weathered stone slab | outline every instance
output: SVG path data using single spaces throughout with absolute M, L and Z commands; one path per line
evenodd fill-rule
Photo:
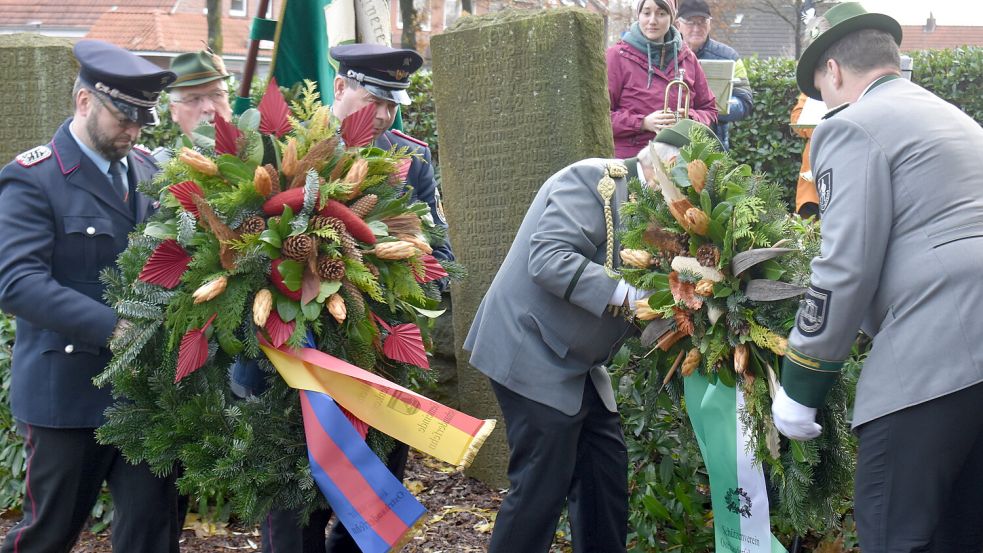
M 0 35 L 0 65 L 5 73 L 0 81 L 0 164 L 6 164 L 23 151 L 48 142 L 58 127 L 73 111 L 71 92 L 78 69 L 78 65 L 72 53 L 72 44 L 68 40 L 32 34 Z
M 578 9 L 511 11 L 461 19 L 451 30 L 432 38 L 433 78 L 441 157 L 442 190 L 455 256 L 468 268 L 468 279 L 451 287 L 454 306 L 453 320 L 458 363 L 458 391 L 462 408 L 474 416 L 499 419 L 499 426 L 472 466 L 471 474 L 493 485 L 505 486 L 508 455 L 501 415 L 486 378 L 467 364 L 468 355 L 460 350 L 479 304 L 505 256 L 531 200 L 542 183 L 555 171 L 577 160 L 592 157 L 612 157 L 613 148 L 604 56 L 604 26 L 600 16 Z

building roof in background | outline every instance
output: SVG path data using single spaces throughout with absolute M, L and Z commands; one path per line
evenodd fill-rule
M 929 24 L 921 26 L 902 26 L 903 37 L 901 51 L 911 51 L 931 49 L 943 49 L 964 46 L 983 46 L 983 26 L 934 26 L 934 21 L 930 20 Z
M 104 40 L 131 51 L 144 52 L 160 52 L 183 53 L 204 49 L 207 44 L 207 17 L 201 13 L 169 13 L 158 11 L 134 11 L 128 6 L 125 11 L 121 10 L 105 13 L 95 21 L 85 38 Z M 223 55 L 245 55 L 248 47 L 250 20 L 243 18 L 222 18 L 223 39 Z
M 782 18 L 776 14 L 751 8 L 743 10 L 736 16 L 725 22 L 715 19 L 713 23 L 714 29 L 723 25 L 728 24 L 726 41 L 731 47 L 735 48 L 742 57 L 749 57 L 755 55 L 762 57 L 794 57 L 795 53 L 794 44 L 794 29 Z M 715 37 L 715 31 L 711 29 L 711 38 Z
M 0 0 L 0 27 L 17 27 L 40 23 L 42 28 L 76 29 L 83 32 L 92 26 L 103 14 L 116 11 L 121 7 L 129 11 L 147 12 L 156 10 L 164 12 L 168 12 L 175 8 L 179 11 L 194 10 L 201 14 L 203 2 L 199 1 L 189 2 L 195 6 L 181 5 L 190 3 L 177 0 L 37 0 L 32 1 L 18 0 Z

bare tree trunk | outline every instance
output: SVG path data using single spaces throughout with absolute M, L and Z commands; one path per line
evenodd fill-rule
M 413 0 L 399 0 L 400 11 L 403 24 L 401 36 L 401 47 L 416 50 L 417 46 L 416 33 L 418 23 L 417 20 L 417 15 Z
M 208 47 L 216 54 L 221 55 L 223 50 L 222 15 L 223 4 L 222 0 L 207 0 L 207 17 L 208 39 Z

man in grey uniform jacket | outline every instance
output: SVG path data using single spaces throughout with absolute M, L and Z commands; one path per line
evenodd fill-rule
M 510 489 L 498 513 L 489 552 L 547 553 L 565 502 L 569 499 L 569 513 L 576 551 L 625 552 L 627 532 L 627 453 L 610 379 L 603 365 L 633 328 L 624 315 L 649 293 L 631 287 L 617 276 L 619 208 L 627 199 L 626 182 L 633 175 L 652 177 L 647 148 L 638 159 L 620 160 L 590 159 L 571 164 L 546 180 L 528 210 L 504 262 L 479 307 L 463 348 L 471 353 L 470 363 L 489 378 L 504 415 L 510 451 L 509 469 Z M 673 144 L 665 138 L 680 136 L 673 127 L 663 130 L 655 140 Z
M 927 91 L 899 77 L 900 25 L 888 16 L 868 12 L 853 2 L 835 5 L 816 24 L 797 68 L 797 82 L 804 93 L 837 108 L 815 130 L 811 150 L 823 221 L 821 254 L 813 260 L 811 286 L 802 302 L 783 365 L 782 384 L 773 405 L 774 423 L 785 436 L 811 440 L 822 432 L 814 420 L 860 328 L 874 340 L 860 378 L 852 422 L 859 439 L 854 510 L 864 553 L 921 551 L 978 552 L 983 548 L 983 330 L 978 311 L 983 301 L 983 183 L 979 169 L 983 130 L 970 117 Z

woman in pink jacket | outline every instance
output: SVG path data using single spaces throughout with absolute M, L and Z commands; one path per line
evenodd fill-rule
M 620 41 L 608 49 L 606 54 L 611 112 L 616 157 L 623 159 L 633 157 L 653 138 L 658 131 L 675 123 L 673 112 L 663 112 L 665 93 L 668 83 L 681 73 L 691 92 L 690 118 L 709 126 L 717 120 L 715 100 L 696 56 L 682 40 L 680 33 L 673 25 L 676 11 L 676 0 L 636 0 L 635 9 L 638 19 Z M 677 92 L 673 91 L 669 100 L 670 111 L 677 105 Z

